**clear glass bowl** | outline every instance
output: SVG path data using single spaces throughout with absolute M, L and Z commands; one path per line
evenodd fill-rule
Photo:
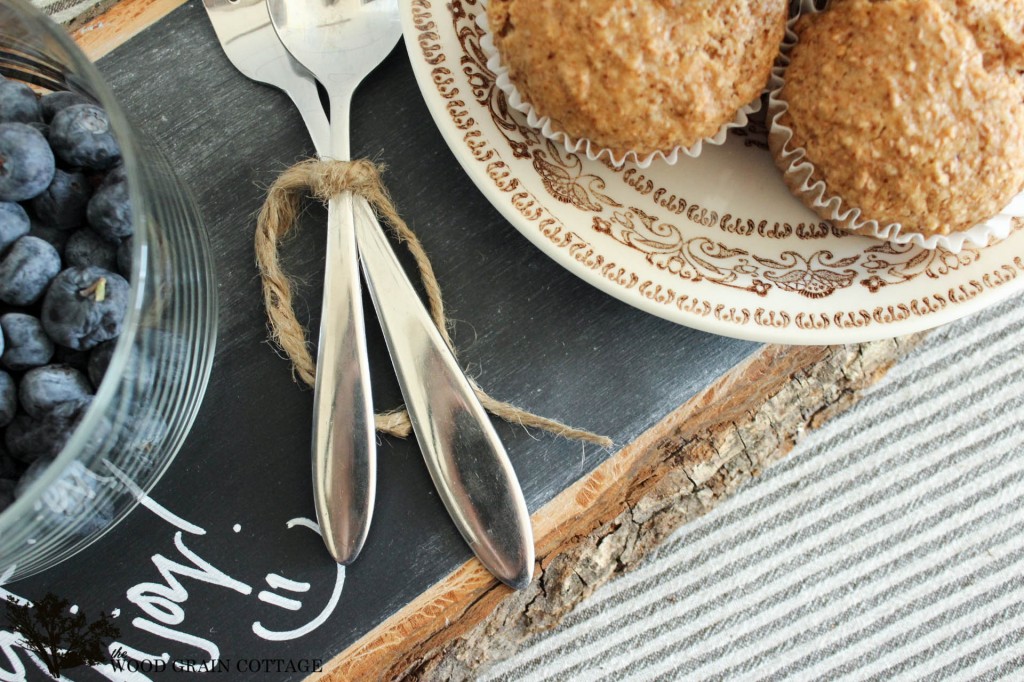
M 196 208 L 160 151 L 134 130 L 104 80 L 64 30 L 23 0 L 6 0 L 0 4 L 0 71 L 6 78 L 24 81 L 40 91 L 71 90 L 91 97 L 106 110 L 122 150 L 129 183 L 134 223 L 134 245 L 129 308 L 107 371 L 92 402 L 68 443 L 43 473 L 0 517 L 0 583 L 21 578 L 53 566 L 94 542 L 132 510 L 170 465 L 194 420 L 209 377 L 216 334 L 217 301 L 207 233 Z

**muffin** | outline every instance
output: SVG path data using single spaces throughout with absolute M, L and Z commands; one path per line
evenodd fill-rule
M 640 157 L 696 144 L 716 134 L 763 91 L 784 32 L 788 0 L 582 0 L 574 3 L 555 0 L 488 0 L 487 19 L 494 46 L 514 88 L 539 116 L 550 119 L 552 129 L 577 140 L 586 139 L 618 158 L 632 152 Z
M 926 238 L 964 233 L 999 215 L 1024 189 L 1024 91 L 1020 85 L 1024 41 L 1024 0 L 835 0 L 828 11 L 804 15 L 795 24 L 796 43 L 788 53 L 788 64 L 781 74 L 782 88 L 772 94 L 770 146 L 790 188 L 821 216 L 851 230 L 888 237 L 915 232 Z

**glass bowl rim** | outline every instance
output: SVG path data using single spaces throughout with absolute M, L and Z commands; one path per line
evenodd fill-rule
M 42 474 L 8 507 L 0 513 L 0 537 L 32 509 L 48 489 L 82 453 L 114 398 L 119 385 L 118 379 L 124 375 L 134 345 L 140 331 L 147 273 L 145 260 L 150 236 L 148 229 L 148 200 L 142 191 L 139 158 L 135 133 L 126 114 L 98 69 L 64 29 L 26 0 L 7 0 L 8 9 L 18 15 L 28 28 L 41 30 L 65 52 L 70 61 L 70 71 L 81 77 L 107 114 L 117 138 L 128 182 L 129 196 L 132 208 L 133 244 L 128 308 L 109 365 L 92 401 L 75 427 L 71 437 Z M 112 528 L 137 503 L 137 499 L 102 531 L 91 536 L 90 542 Z

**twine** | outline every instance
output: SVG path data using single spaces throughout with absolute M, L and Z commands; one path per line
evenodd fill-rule
M 285 170 L 271 186 L 258 217 L 255 239 L 256 257 L 261 276 L 271 339 L 290 359 L 295 377 L 312 388 L 315 384 L 316 368 L 305 330 L 295 316 L 291 282 L 281 265 L 278 253 L 279 244 L 294 228 L 302 199 L 308 193 L 325 204 L 333 197 L 347 191 L 365 198 L 399 241 L 404 243 L 413 255 L 425 290 L 431 318 L 449 349 L 455 354 L 455 348 L 449 333 L 440 288 L 430 262 L 419 240 L 398 214 L 380 179 L 380 169 L 368 160 L 342 161 L 311 159 L 299 163 Z M 541 429 L 561 437 L 612 447 L 611 439 L 537 415 L 491 397 L 470 378 L 470 383 L 485 410 L 508 422 Z M 410 436 L 412 429 L 408 414 L 404 407 L 374 416 L 377 431 L 404 438 Z

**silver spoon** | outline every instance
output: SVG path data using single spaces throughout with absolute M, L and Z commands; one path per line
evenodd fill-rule
M 513 469 L 487 415 L 409 282 L 368 206 L 362 201 L 355 204 L 355 232 L 366 281 L 379 317 L 415 433 L 434 484 L 456 526 L 484 566 L 505 583 L 518 589 L 527 586 L 532 576 L 534 553 L 532 531 L 525 501 Z M 359 82 L 388 55 L 401 35 L 398 0 L 268 0 L 267 4 L 275 30 L 288 51 L 325 86 L 330 100 L 331 157 L 342 160 L 349 159 L 349 114 L 352 95 Z M 329 210 L 329 220 L 343 217 Z
M 375 498 L 375 437 L 358 270 L 350 206 L 330 208 L 322 320 L 319 338 L 314 404 L 313 444 L 312 449 L 314 504 L 324 543 L 332 557 L 341 564 L 351 563 L 359 553 L 367 535 Z M 312 75 L 285 50 L 271 23 L 265 0 L 204 0 L 204 5 L 222 47 L 233 64 L 247 77 L 282 89 L 290 96 L 303 118 L 318 154 L 327 156 L 331 133 Z

